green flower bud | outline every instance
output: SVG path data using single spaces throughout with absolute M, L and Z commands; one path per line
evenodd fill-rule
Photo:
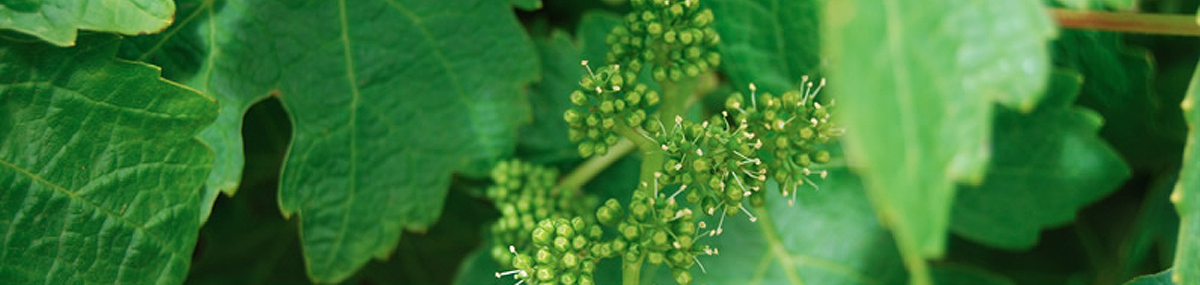
M 599 140 L 601 136 L 600 130 L 595 128 L 591 128 L 593 129 L 588 129 L 587 134 L 587 138 L 594 140 Z
M 612 86 L 623 86 L 625 82 L 624 78 L 618 74 L 615 74 L 610 78 L 609 83 Z
M 646 106 L 654 106 L 658 104 L 660 98 L 658 92 L 653 90 L 649 90 L 651 91 L 646 92 L 644 96 L 646 98 L 644 98 L 646 102 Z
M 714 67 L 719 66 L 721 61 L 721 55 L 715 52 L 710 52 L 705 55 L 707 61 L 709 65 Z
M 626 249 L 627 243 L 624 239 L 616 238 L 610 244 L 610 249 L 616 252 L 624 251 Z
M 555 262 L 555 255 L 548 250 L 544 248 L 539 248 L 536 253 L 536 259 L 539 264 L 550 264 Z
M 651 240 L 652 244 L 656 247 L 664 247 L 668 245 L 668 236 L 666 232 L 661 230 L 655 230 L 651 236 Z
M 588 101 L 586 96 L 583 92 L 579 90 L 574 90 L 570 95 L 570 100 L 572 104 L 576 106 L 583 107 L 587 105 Z
M 642 93 L 643 92 L 635 90 L 630 92 L 625 93 L 625 100 L 624 100 L 628 105 L 633 106 L 637 106 L 641 101 L 642 97 Z
M 593 127 L 599 124 L 601 119 L 599 115 L 594 113 L 587 115 L 586 121 L 586 125 L 589 126 L 593 126 Z
M 607 117 L 602 120 L 602 127 L 606 129 L 611 129 L 616 126 L 615 125 L 615 119 L 611 117 Z
M 679 33 L 678 38 L 680 42 L 681 43 L 685 45 L 689 45 L 693 43 L 693 34 L 689 32 L 681 32 L 683 33 Z
M 603 236 L 603 231 L 601 226 L 594 224 L 590 226 L 588 233 L 588 238 L 590 238 L 594 240 L 598 240 L 602 238 Z
M 578 110 L 572 108 L 565 111 L 563 116 L 564 120 L 570 125 L 575 126 L 581 126 L 583 122 L 584 115 Z M 499 184 L 503 182 L 497 181 Z
M 720 41 L 720 37 L 716 30 L 712 28 L 705 28 L 703 32 L 706 43 L 711 46 L 714 45 L 718 44 Z
M 726 192 L 726 197 L 725 197 L 728 201 L 736 203 L 742 199 L 744 194 L 744 189 L 736 183 L 727 183 L 727 187 L 725 188 Z M 736 173 L 732 175 L 742 175 Z
M 714 17 L 711 9 L 704 9 L 693 17 L 691 22 L 693 27 L 698 28 L 703 28 L 708 26 L 712 22 Z
M 556 232 L 557 236 L 566 237 L 564 238 L 569 238 L 573 237 L 575 232 L 571 225 L 567 224 L 563 223 L 565 224 L 560 224 L 556 226 Z
M 554 239 L 554 249 L 558 251 L 559 252 L 564 252 L 570 249 L 570 242 L 566 237 L 562 236 L 559 236 Z
M 512 263 L 513 267 L 521 269 L 530 268 L 532 267 L 532 260 L 528 255 L 524 254 L 519 254 L 513 259 Z
M 667 77 L 667 73 L 665 68 L 661 66 L 655 66 L 653 70 L 652 69 L 652 74 L 653 78 L 657 81 L 665 81 Z
M 626 106 L 626 102 L 623 100 L 617 99 L 619 100 L 613 100 L 613 105 L 615 109 L 615 111 L 619 112 L 624 111 L 624 110 Z
M 667 30 L 663 35 L 663 40 L 665 43 L 672 44 L 676 42 L 677 40 L 677 33 L 675 30 L 671 29 L 672 30 Z
M 565 268 L 572 269 L 576 268 L 579 264 L 579 259 L 577 255 L 573 252 L 568 252 L 563 255 L 562 260 L 562 264 Z
M 607 114 L 611 114 L 614 110 L 614 106 L 612 101 L 603 101 L 602 103 L 601 101 L 599 108 L 602 113 Z
M 615 145 L 619 142 L 620 138 L 619 136 L 614 133 L 610 133 L 605 139 L 605 143 L 608 145 Z
M 664 259 L 664 257 L 662 253 L 658 252 L 650 252 L 648 255 L 648 261 L 652 264 L 657 265 L 663 263 Z
M 701 58 L 704 54 L 702 49 L 698 47 L 694 46 L 691 46 L 684 50 L 684 55 L 686 59 L 691 60 L 696 60 L 701 59 Z
M 636 225 L 632 225 L 626 224 L 626 226 L 620 230 L 623 236 L 626 240 L 636 240 L 639 235 L 639 230 L 637 226 Z
M 831 161 L 831 153 L 825 150 L 818 150 L 815 155 L 814 157 L 814 161 L 821 164 L 828 163 Z
M 535 245 L 544 246 L 549 246 L 553 238 L 553 232 L 549 231 L 542 227 L 535 227 L 532 233 L 532 239 Z
M 802 128 L 799 130 L 799 134 L 800 138 L 805 139 L 811 139 L 815 136 L 815 132 L 812 128 L 808 127 L 804 127 L 806 128 Z
M 804 167 L 810 166 L 812 164 L 812 160 L 810 158 L 808 154 L 800 154 L 798 155 L 797 155 L 795 159 L 794 159 L 799 166 Z
M 684 65 L 684 70 L 685 74 L 689 77 L 694 77 L 700 74 L 700 70 L 696 65 L 692 64 L 688 64 Z
M 585 76 L 581 78 L 579 82 L 580 86 L 583 90 L 594 90 L 596 87 L 595 83 L 592 79 L 591 77 Z
M 589 275 L 582 275 L 584 276 L 580 276 L 578 283 L 580 285 L 595 285 L 593 278 Z
M 706 159 L 697 159 L 692 162 L 693 169 L 697 172 L 707 172 L 710 170 L 710 166 L 708 160 Z
M 578 145 L 578 151 L 581 157 L 587 158 L 593 155 L 595 150 L 595 145 L 593 142 L 587 141 L 589 142 L 583 142 Z
M 572 242 L 572 246 L 573 246 L 575 250 L 581 250 L 587 247 L 588 243 L 587 238 L 586 238 L 582 235 L 576 235 Z
M 673 273 L 676 283 L 680 285 L 688 285 L 693 280 L 691 275 L 688 271 L 684 270 L 674 270 Z
M 648 34 L 655 37 L 663 33 L 663 28 L 661 24 L 657 22 L 653 22 L 653 23 L 648 24 L 646 29 Z
M 547 282 L 553 280 L 555 276 L 553 270 L 552 272 L 551 268 L 545 267 L 539 267 L 536 272 L 538 273 L 536 275 L 539 281 Z
M 677 1 L 668 9 L 669 16 L 677 18 L 683 16 L 684 10 L 682 5 Z
M 576 278 L 574 274 L 566 273 L 568 274 L 563 274 L 559 279 L 562 284 L 567 285 L 572 285 L 576 282 Z

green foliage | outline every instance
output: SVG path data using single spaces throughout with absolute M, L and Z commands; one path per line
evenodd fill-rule
M 833 80 L 831 86 L 844 104 L 844 121 L 848 130 L 845 144 L 851 165 L 861 168 L 871 199 L 886 225 L 894 229 L 898 243 L 917 284 L 929 283 L 921 258 L 942 256 L 955 191 L 954 182 L 980 182 L 990 155 L 987 145 L 991 134 L 992 103 L 996 102 L 1029 111 L 1041 93 L 1045 75 L 1049 74 L 1045 41 L 1055 32 L 1035 1 L 989 1 L 984 5 L 962 1 L 925 1 L 921 3 L 886 1 L 880 5 L 870 5 L 856 1 L 832 1 L 826 4 L 823 30 L 825 51 L 830 57 Z
M 1197 145 L 1200 140 L 1200 108 L 1196 107 L 1197 94 L 1200 90 L 1200 66 L 1193 77 L 1186 96 L 1181 103 L 1185 118 L 1190 129 L 1187 145 L 1184 151 L 1183 165 L 1180 171 L 1179 181 L 1171 196 L 1171 200 L 1174 204 L 1180 217 L 1179 236 L 1172 276 L 1172 281 L 1181 284 L 1200 282 L 1200 232 L 1200 217 L 1196 216 L 1200 208 L 1200 168 L 1200 152 Z
M 302 243 L 310 274 L 316 281 L 341 281 L 372 258 L 389 256 L 403 228 L 425 229 L 437 219 L 449 184 L 449 173 L 460 170 L 481 175 L 485 165 L 510 151 L 515 142 L 515 125 L 527 116 L 527 109 L 516 88 L 538 74 L 533 47 L 511 17 L 486 16 L 509 7 L 489 1 L 464 1 L 460 3 L 426 3 L 412 8 L 397 2 L 373 1 L 351 5 L 342 0 L 301 3 L 270 1 L 228 2 L 212 24 L 227 30 L 207 39 L 217 52 L 210 52 L 204 75 L 194 79 L 195 86 L 227 102 L 229 107 L 203 137 L 212 145 L 234 145 L 241 125 L 239 118 L 248 106 L 266 96 L 278 97 L 291 117 L 296 129 L 280 179 L 280 209 L 286 214 L 299 214 Z M 304 26 L 269 24 L 280 18 L 318 19 Z M 425 21 L 426 17 L 443 15 L 454 10 L 453 17 Z M 475 7 L 464 12 L 454 6 Z M 489 47 L 476 42 L 490 42 Z
M 1192 17 L 1162 16 L 1195 9 L 1195 0 L 952 1 L 770 0 L 448 0 L 139 0 L 113 1 L 0 0 L 0 198 L 0 283 L 253 284 L 263 283 L 426 284 L 905 284 L 1190 284 L 1200 280 L 1197 223 L 1196 85 L 1200 85 L 1200 39 L 1097 31 L 1132 25 L 1178 31 L 1197 22 Z M 1087 20 L 1071 22 L 1052 9 L 1074 9 Z
M 0 139 L 0 202 L 0 218 L 6 237 L 0 248 L 0 283 L 17 284 L 42 283 L 143 283 L 169 284 L 181 282 L 187 274 L 199 224 L 197 191 L 211 166 L 212 154 L 194 136 L 214 119 L 217 103 L 211 98 L 161 78 L 154 66 L 114 59 L 119 41 L 111 36 L 84 37 L 74 48 L 59 48 L 40 43 L 4 43 L 0 48 Z
M 1057 70 L 1052 77 L 1043 100 L 1033 112 L 1026 114 L 1004 109 L 997 110 L 994 127 L 997 135 L 993 138 L 994 155 L 982 184 L 976 187 L 963 187 L 955 201 L 951 230 L 964 237 L 995 247 L 1011 249 L 1027 249 L 1033 247 L 1042 228 L 1058 225 L 1071 221 L 1078 209 L 1110 193 L 1130 175 L 1130 171 L 1117 154 L 1096 133 L 1103 120 L 1095 112 L 1071 105 L 1079 91 L 1080 79 L 1076 74 Z
M 170 0 L 93 1 L 55 0 L 9 0 L 0 5 L 0 29 L 6 29 L 30 35 L 59 46 L 70 46 L 75 45 L 78 29 L 134 35 L 152 34 L 161 31 L 173 22 L 176 7 L 174 2 Z

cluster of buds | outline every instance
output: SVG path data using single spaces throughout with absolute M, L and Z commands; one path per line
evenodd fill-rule
M 720 41 L 719 35 L 710 25 L 713 21 L 713 12 L 709 9 L 700 7 L 699 0 L 674 1 L 670 0 L 631 0 L 633 11 L 626 15 L 623 24 L 614 28 L 605 39 L 610 48 L 606 56 L 608 62 L 625 63 L 634 71 L 639 71 L 646 66 L 653 65 L 652 75 L 656 81 L 677 81 L 685 77 L 694 77 L 719 65 L 721 59 L 719 53 L 712 50 Z
M 633 84 L 637 79 L 636 72 L 621 69 L 621 65 L 610 65 L 593 71 L 586 60 L 581 63 L 587 72 L 579 82 L 581 88 L 572 92 L 569 98 L 573 106 L 564 112 L 564 119 L 569 125 L 568 135 L 571 142 L 579 142 L 578 149 L 580 155 L 585 158 L 594 155 L 603 155 L 621 139 L 614 129 L 620 126 L 638 126 L 647 120 L 647 109 L 658 104 L 660 99 L 658 91 L 652 90 L 643 84 Z
M 794 204 L 795 194 L 801 185 L 806 184 L 817 187 L 811 177 L 825 178 L 828 174 L 827 170 L 814 170 L 815 165 L 829 163 L 831 159 L 830 151 L 820 148 L 832 139 L 843 134 L 844 130 L 831 122 L 831 109 L 834 105 L 832 100 L 824 105 L 816 100 L 816 96 L 825 84 L 825 79 L 820 80 L 816 85 L 806 76 L 801 81 L 802 89 L 789 91 L 777 96 L 765 92 L 759 95 L 754 84 L 750 85 L 750 103 L 745 102 L 745 97 L 740 94 L 731 95 L 726 101 L 725 108 L 735 121 L 743 122 L 748 132 L 761 136 L 761 152 L 774 158 L 767 162 L 770 176 L 780 183 L 783 197 L 792 196 L 789 204 Z
M 610 248 L 612 243 L 598 242 L 603 236 L 603 231 L 600 226 L 581 217 L 575 217 L 571 219 L 559 218 L 542 220 L 530 234 L 534 249 L 532 255 L 518 252 L 515 247 L 509 247 L 509 252 L 513 257 L 512 262 L 513 270 L 495 273 L 498 279 L 510 275 L 519 280 L 517 284 L 532 284 L 595 285 L 594 274 L 597 264 L 601 259 L 611 257 L 617 253 Z
M 491 176 L 495 184 L 486 190 L 486 194 L 495 204 L 500 211 L 501 216 L 491 227 L 491 233 L 496 244 L 491 253 L 494 259 L 500 264 L 511 264 L 513 256 L 506 246 L 524 249 L 531 248 L 529 233 L 535 230 L 538 221 L 582 215 L 590 213 L 596 203 L 578 196 L 572 191 L 560 191 L 554 187 L 559 173 L 553 169 L 514 160 L 500 162 L 492 169 Z

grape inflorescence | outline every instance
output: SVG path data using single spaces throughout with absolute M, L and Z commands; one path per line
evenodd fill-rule
M 832 154 L 824 146 L 845 132 L 832 121 L 833 102 L 820 103 L 816 97 L 826 83 L 803 78 L 798 89 L 777 95 L 760 91 L 753 83 L 748 86 L 749 97 L 740 93 L 729 94 L 722 111 L 698 123 L 678 115 L 668 119 L 654 113 L 661 100 L 671 99 L 639 81 L 645 67 L 659 85 L 679 84 L 719 65 L 721 56 L 713 50 L 721 38 L 710 26 L 714 15 L 697 0 L 630 0 L 633 9 L 607 37 L 607 64 L 593 70 L 586 59 L 580 63 L 587 73 L 579 80 L 579 88 L 568 95 L 572 106 L 562 114 L 569 127 L 568 138 L 578 144 L 578 152 L 583 158 L 604 155 L 622 139 L 636 140 L 645 155 L 642 178 L 626 205 L 612 198 L 597 206 L 595 199 L 571 189 L 557 189 L 555 170 L 517 161 L 501 162 L 492 174 L 496 184 L 488 192 L 503 215 L 492 228 L 494 244 L 492 255 L 507 271 L 496 273 L 497 277 L 513 276 L 519 284 L 593 284 L 597 262 L 610 257 L 639 269 L 643 262 L 670 267 L 676 284 L 691 284 L 693 267 L 706 272 L 700 257 L 719 254 L 719 249 L 701 243 L 704 238 L 721 235 L 726 218 L 745 214 L 751 222 L 758 220 L 752 209 L 764 206 L 768 179 L 778 182 L 780 190 L 793 206 L 798 192 L 803 186 L 819 187 L 815 181 L 829 175 L 820 165 L 830 163 Z

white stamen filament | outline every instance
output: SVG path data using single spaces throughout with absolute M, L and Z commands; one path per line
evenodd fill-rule
M 739 202 L 739 208 L 745 213 L 749 216 L 749 220 L 752 222 L 756 222 L 757 220 L 757 218 L 748 210 L 744 207 L 744 204 L 740 204 Z

